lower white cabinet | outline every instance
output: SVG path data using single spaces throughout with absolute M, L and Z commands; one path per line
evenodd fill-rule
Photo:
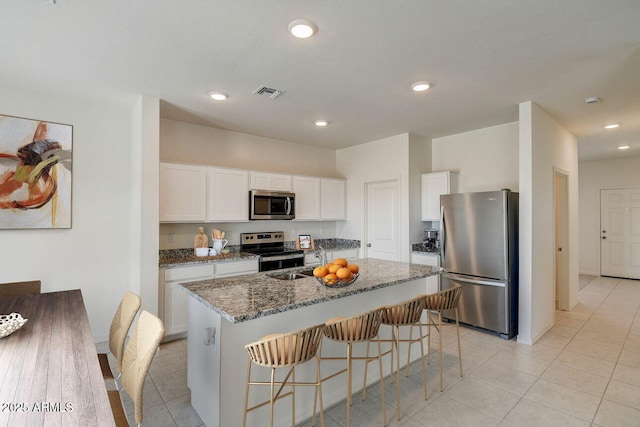
M 242 261 L 204 264 L 195 266 L 185 266 L 160 269 L 161 294 L 160 313 L 165 326 L 165 335 L 168 339 L 181 337 L 187 332 L 188 324 L 188 297 L 186 292 L 179 287 L 180 283 L 246 274 L 258 273 L 259 268 L 257 259 Z
M 439 255 L 435 254 L 420 254 L 413 252 L 415 253 L 411 253 L 411 263 L 431 266 L 438 267 L 440 266 L 440 260 Z M 429 294 L 434 293 L 439 291 L 439 275 L 435 275 L 427 278 L 427 288 L 426 292 Z
M 163 300 L 161 316 L 165 326 L 165 336 L 168 336 L 186 333 L 188 325 L 188 319 L 187 304 L 188 298 L 186 293 L 180 288 L 179 283 L 191 281 L 211 279 L 214 277 L 214 269 L 212 264 L 206 264 L 204 265 L 180 267 L 161 269 L 161 283 L 163 283 L 163 288 L 161 294 Z

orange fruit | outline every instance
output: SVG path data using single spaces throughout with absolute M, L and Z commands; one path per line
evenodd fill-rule
M 313 271 L 313 275 L 316 277 L 322 277 L 326 276 L 329 272 L 327 268 L 324 266 L 317 266 Z
M 355 274 L 359 272 L 359 266 L 356 264 L 348 264 L 347 267 L 353 274 Z
M 336 283 L 338 279 L 336 275 L 332 273 L 330 273 L 325 276 L 324 275 L 323 281 L 328 285 L 332 285 Z
M 328 262 L 330 263 L 325 264 L 325 266 L 328 270 L 333 264 L 332 262 Z
M 345 267 L 348 265 L 348 261 L 344 258 L 336 258 L 335 260 L 334 258 L 333 264 L 335 264 L 339 265 L 343 267 Z
M 335 273 L 343 266 L 341 266 L 337 264 L 332 264 L 328 269 L 329 273 Z
M 347 281 L 351 279 L 352 274 L 351 270 L 345 267 L 343 267 L 338 270 L 335 273 L 338 278 Z

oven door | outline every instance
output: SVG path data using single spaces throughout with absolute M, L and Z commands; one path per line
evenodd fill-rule
M 295 267 L 304 266 L 304 254 L 301 254 L 301 256 L 291 257 L 290 255 L 284 256 L 279 256 L 261 257 L 259 267 L 259 271 L 268 271 L 289 268 Z
M 259 190 L 252 190 L 250 193 L 250 219 L 254 220 L 261 219 L 295 219 L 295 193 L 265 191 Z

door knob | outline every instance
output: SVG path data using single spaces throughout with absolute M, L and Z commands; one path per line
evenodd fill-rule
M 367 247 L 371 247 L 372 246 L 370 242 L 369 244 L 368 242 Z
M 606 240 L 606 236 L 602 236 L 602 239 L 605 240 Z

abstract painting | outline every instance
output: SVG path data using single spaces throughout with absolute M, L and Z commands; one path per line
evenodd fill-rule
M 67 228 L 71 228 L 72 158 L 73 127 L 69 125 L 2 115 L 0 115 L 0 229 Z

